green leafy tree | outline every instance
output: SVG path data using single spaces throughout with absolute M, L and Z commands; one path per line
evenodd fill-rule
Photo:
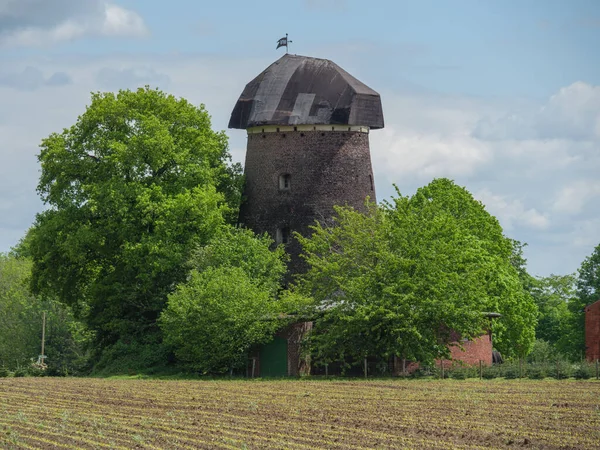
M 203 106 L 197 107 L 185 101 L 147 87 L 136 91 L 92 94 L 91 103 L 73 126 L 43 140 L 39 157 L 42 171 L 38 191 L 48 208 L 38 215 L 26 241 L 33 260 L 32 287 L 35 293 L 55 297 L 73 308 L 94 333 L 98 349 L 119 341 L 157 340 L 156 320 L 176 284 L 185 279 L 187 271 L 184 266 L 196 244 L 206 243 L 225 221 L 236 214 L 240 183 L 239 169 L 228 165 L 230 159 L 225 134 L 212 131 L 209 116 Z
M 50 374 L 65 374 L 77 372 L 86 363 L 84 350 L 88 337 L 81 325 L 75 320 L 68 309 L 56 301 L 42 300 L 30 293 L 28 283 L 31 273 L 31 263 L 28 259 L 12 255 L 0 254 L 0 366 L 12 369 L 31 366 L 32 358 L 36 361 L 41 349 L 42 317 L 46 313 L 46 329 L 45 350 Z
M 326 362 L 348 358 L 358 364 L 366 355 L 386 358 L 392 355 L 422 361 L 448 355 L 447 345 L 455 332 L 466 338 L 473 338 L 481 334 L 489 324 L 483 313 L 491 310 L 503 314 L 501 323 L 495 325 L 496 345 L 506 354 L 526 354 L 533 342 L 536 310 L 531 298 L 524 289 L 516 269 L 511 262 L 513 243 L 503 236 L 501 227 L 466 190 L 445 179 L 440 179 L 421 189 L 412 197 L 399 195 L 380 209 L 371 204 L 367 215 L 348 208 L 338 208 L 334 226 L 326 228 L 316 224 L 311 237 L 298 237 L 310 269 L 300 280 L 298 288 L 303 294 L 313 296 L 320 311 L 312 339 L 315 355 Z
M 177 290 L 169 296 L 168 304 L 159 321 L 167 343 L 173 348 L 177 357 L 189 367 L 204 373 L 220 373 L 244 367 L 249 349 L 254 345 L 268 342 L 276 331 L 287 322 L 282 314 L 297 308 L 299 296 L 280 294 L 280 284 L 286 269 L 285 262 L 287 257 L 281 246 L 271 251 L 272 240 L 267 236 L 256 237 L 250 230 L 227 228 L 220 231 L 207 246 L 199 248 L 194 254 L 191 261 L 192 270 L 188 280 L 178 286 Z
M 536 303 L 539 313 L 536 329 L 536 338 L 546 341 L 555 352 L 559 352 L 566 355 L 577 356 L 577 351 L 574 347 L 570 330 L 573 319 L 570 305 L 577 302 L 576 291 L 577 278 L 573 275 L 549 275 L 551 276 L 534 279 L 530 291 Z

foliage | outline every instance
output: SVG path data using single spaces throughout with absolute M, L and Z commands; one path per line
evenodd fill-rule
M 55 301 L 49 300 L 42 300 L 29 292 L 28 285 L 32 264 L 28 259 L 11 255 L 0 254 L 0 366 L 13 369 L 30 365 L 32 357 L 36 361 L 41 349 L 42 317 L 46 312 L 46 327 L 45 352 L 47 356 L 48 371 L 53 374 L 76 372 L 85 360 L 84 348 L 87 337 L 81 330 L 81 324 L 74 319 L 68 308 Z
M 224 222 L 236 214 L 240 184 L 239 167 L 228 166 L 229 156 L 225 134 L 212 131 L 209 116 L 203 106 L 197 107 L 185 101 L 147 87 L 134 92 L 127 90 L 117 93 L 94 93 L 89 106 L 72 127 L 43 139 L 39 159 L 42 171 L 37 191 L 49 208 L 38 215 L 25 245 L 34 260 L 32 283 L 34 292 L 46 296 L 55 296 L 62 302 L 72 307 L 93 331 L 98 347 L 103 348 L 121 339 L 157 333 L 156 320 L 174 286 L 187 277 L 184 265 L 195 245 L 205 243 Z
M 170 349 L 161 341 L 160 336 L 151 334 L 140 339 L 134 340 L 126 337 L 105 348 L 98 361 L 94 364 L 93 371 L 93 375 L 108 375 L 125 374 L 132 375 L 141 373 L 148 374 L 168 372 L 169 368 L 169 361 Z
M 250 230 L 227 228 L 220 231 L 210 244 L 195 251 L 191 261 L 193 269 L 187 282 L 179 285 L 176 292 L 170 295 L 167 308 L 159 320 L 167 343 L 174 349 L 176 356 L 190 367 L 203 373 L 220 373 L 245 366 L 248 351 L 254 345 L 268 342 L 279 327 L 286 323 L 279 314 L 297 310 L 303 297 L 289 293 L 279 294 L 280 284 L 285 271 L 286 254 L 281 247 L 270 250 L 273 242 L 267 235 L 256 237 Z
M 555 352 L 562 353 L 576 359 L 578 355 L 573 342 L 572 324 L 573 320 L 570 304 L 577 302 L 576 293 L 576 279 L 574 275 L 549 275 L 551 276 L 534 279 L 530 291 L 536 303 L 539 312 L 536 330 L 536 337 L 547 342 Z
M 193 271 L 189 280 L 178 288 L 174 294 L 170 295 L 168 305 L 160 320 L 166 342 L 175 348 L 175 353 L 180 360 L 185 362 L 192 368 L 201 372 L 217 373 L 244 366 L 250 345 L 267 342 L 278 327 L 276 304 L 268 291 L 262 288 L 239 267 L 211 267 L 202 272 Z
M 536 339 L 536 340 L 531 351 L 527 356 L 527 361 L 534 363 L 539 363 L 551 361 L 556 359 L 557 355 L 555 349 L 549 342 L 542 339 Z
M 589 363 L 584 361 L 577 365 L 574 371 L 573 376 L 577 379 L 589 379 L 596 376 L 596 369 L 595 364 Z
M 496 346 L 507 355 L 527 353 L 532 344 L 535 321 L 535 305 L 523 287 L 516 269 L 511 265 L 512 242 L 503 236 L 501 227 L 467 191 L 448 180 L 440 179 L 421 189 L 412 197 L 399 196 L 381 208 L 367 203 L 368 213 L 363 214 L 348 208 L 336 208 L 335 226 L 326 229 L 317 223 L 311 237 L 298 236 L 310 268 L 297 287 L 306 295 L 313 295 L 318 305 L 318 315 L 312 340 L 315 358 L 322 361 L 351 361 L 358 365 L 366 355 L 385 359 L 392 355 L 425 362 L 448 354 L 447 346 L 453 331 L 465 338 L 475 338 L 489 325 L 482 314 L 487 311 L 499 312 L 504 316 L 494 327 Z

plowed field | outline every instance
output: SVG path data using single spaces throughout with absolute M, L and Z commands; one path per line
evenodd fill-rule
M 350 449 L 396 448 L 460 449 L 499 448 L 600 449 L 600 383 L 591 381 L 465 381 L 451 380 L 429 381 L 403 380 L 375 381 L 162 381 L 41 378 L 0 378 L 0 449 L 104 448 L 193 449 L 201 448 Z

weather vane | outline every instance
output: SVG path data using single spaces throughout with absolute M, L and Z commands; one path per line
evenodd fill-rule
M 278 49 L 281 47 L 285 46 L 286 48 L 286 53 L 288 53 L 289 42 L 290 43 L 294 42 L 288 39 L 288 35 L 286 32 L 286 36 L 282 38 L 281 38 L 277 41 L 277 45 L 276 49 Z

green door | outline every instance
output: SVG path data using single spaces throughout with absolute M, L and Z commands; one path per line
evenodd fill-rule
M 288 375 L 287 365 L 287 340 L 280 337 L 275 337 L 274 340 L 262 346 L 260 350 L 260 377 L 283 377 Z

